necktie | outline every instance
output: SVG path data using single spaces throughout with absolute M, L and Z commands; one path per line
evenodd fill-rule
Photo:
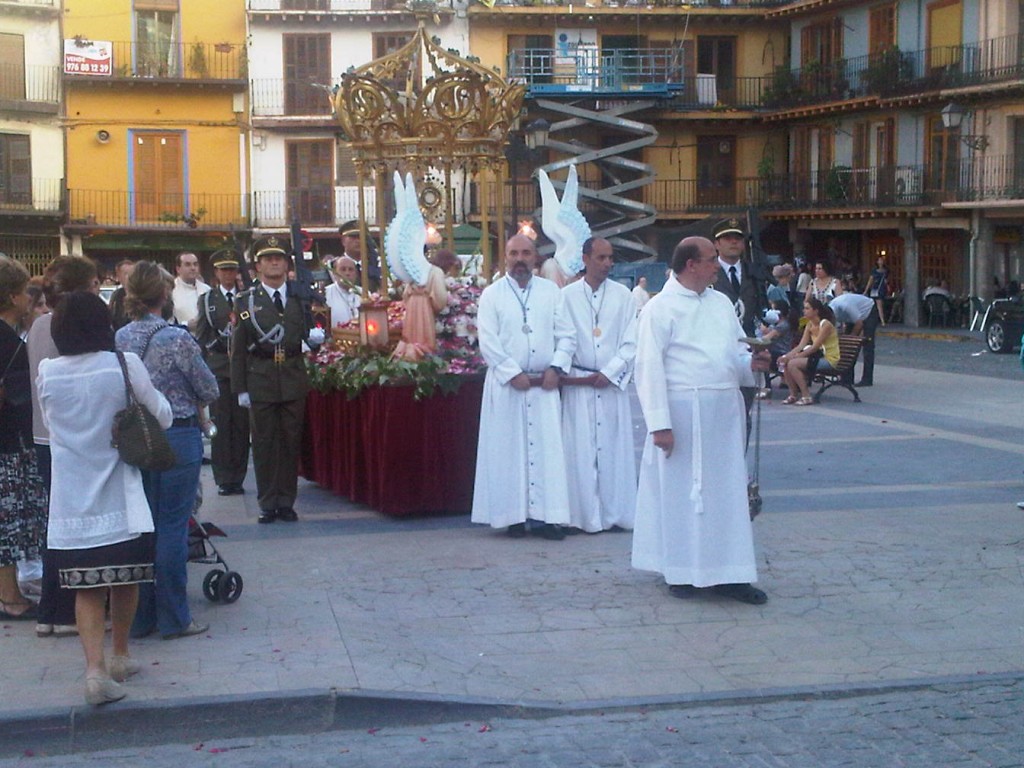
M 230 306 L 231 303 L 232 305 L 233 299 L 233 292 L 229 291 L 225 293 L 226 299 Z
M 730 266 L 729 271 L 730 281 L 733 289 L 737 297 L 739 296 L 740 292 L 740 283 L 737 274 L 735 266 Z
M 284 310 L 284 306 L 281 295 L 279 290 L 275 290 L 273 295 L 273 299 L 275 306 L 280 314 L 283 314 Z

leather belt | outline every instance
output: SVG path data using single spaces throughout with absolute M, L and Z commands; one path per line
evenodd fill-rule
M 198 419 L 195 415 L 188 417 L 174 418 L 171 427 L 198 427 Z
M 248 353 L 255 357 L 262 359 L 274 359 L 275 355 L 274 351 L 265 351 L 260 348 L 255 348 Z M 289 359 L 301 356 L 302 353 L 301 348 L 293 351 L 285 350 L 285 358 Z

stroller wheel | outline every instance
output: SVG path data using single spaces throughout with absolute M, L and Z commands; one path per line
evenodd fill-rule
M 219 597 L 222 602 L 228 604 L 232 603 L 238 600 L 242 592 L 244 584 L 241 576 L 238 572 L 227 571 L 224 575 L 219 584 Z
M 208 572 L 203 581 L 202 587 L 204 596 L 211 602 L 218 602 L 220 599 L 220 586 L 222 582 L 222 577 L 227 574 L 219 570 L 213 570 Z

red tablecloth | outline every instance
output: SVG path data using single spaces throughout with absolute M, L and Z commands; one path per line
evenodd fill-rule
M 368 389 L 351 401 L 341 392 L 310 392 L 306 402 L 306 418 L 301 471 L 304 477 L 356 502 L 364 503 L 385 514 L 399 516 L 434 513 L 468 513 L 471 508 L 483 378 L 467 377 L 455 395 L 437 395 L 417 402 L 413 397 L 413 387 L 377 387 Z

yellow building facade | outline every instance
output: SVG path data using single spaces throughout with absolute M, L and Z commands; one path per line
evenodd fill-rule
M 232 231 L 248 227 L 247 146 L 247 69 L 245 49 L 245 6 L 243 0 L 212 3 L 201 0 L 66 0 L 64 18 L 64 74 L 68 204 L 67 245 L 70 252 L 82 252 L 108 264 L 120 258 L 155 258 L 168 262 L 180 250 L 206 253 L 223 244 Z

